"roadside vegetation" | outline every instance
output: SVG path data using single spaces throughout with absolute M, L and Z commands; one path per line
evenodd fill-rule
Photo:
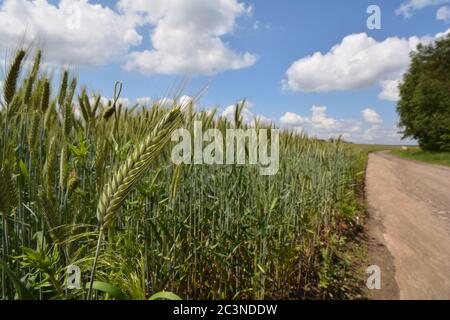
M 450 152 L 430 152 L 424 151 L 419 148 L 412 148 L 405 150 L 396 150 L 392 152 L 392 154 L 405 158 L 437 165 L 450 166 Z
M 412 138 L 417 140 L 421 149 L 427 152 L 450 152 L 450 38 L 450 33 L 428 45 L 419 44 L 416 51 L 411 54 L 411 64 L 409 70 L 404 76 L 402 83 L 399 88 L 401 98 L 397 106 L 397 110 L 400 117 L 400 126 L 404 128 L 404 137 Z
M 57 80 L 41 70 L 41 51 L 33 53 L 19 50 L 8 68 L 4 81 L 0 115 L 1 130 L 0 141 L 0 267 L 1 273 L 0 293 L 2 299 L 140 299 L 177 297 L 172 292 L 185 299 L 267 299 L 276 298 L 309 299 L 328 298 L 343 299 L 360 297 L 361 280 L 357 261 L 361 249 L 355 238 L 361 229 L 360 220 L 363 210 L 358 200 L 365 164 L 365 155 L 350 148 L 343 141 L 323 142 L 289 130 L 280 133 L 280 170 L 276 176 L 261 176 L 257 166 L 243 165 L 175 165 L 170 161 L 172 131 L 179 126 L 193 131 L 193 120 L 201 120 L 204 128 L 247 128 L 241 117 L 242 104 L 237 106 L 234 121 L 216 116 L 214 112 L 198 112 L 190 105 L 182 110 L 176 98 L 169 109 L 156 103 L 152 107 L 134 106 L 127 109 L 120 104 L 121 83 L 117 83 L 114 97 L 107 103 L 78 84 L 77 78 L 65 70 Z M 77 265 L 82 273 L 81 289 L 70 289 L 66 287 L 67 267 Z M 257 130 L 273 126 L 255 122 Z
M 431 152 L 422 150 L 420 147 L 416 146 L 385 145 L 354 144 L 348 145 L 356 152 L 361 152 L 363 157 L 365 153 L 366 154 L 373 152 L 387 151 L 390 154 L 412 160 L 433 164 L 446 166 L 450 166 L 450 152 Z

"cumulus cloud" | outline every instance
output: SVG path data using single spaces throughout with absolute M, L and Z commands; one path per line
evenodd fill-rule
M 45 48 L 47 60 L 54 62 L 90 66 L 104 64 L 120 57 L 127 53 L 130 47 L 141 43 L 142 38 L 135 29 L 134 23 L 126 17 L 117 13 L 105 6 L 90 3 L 86 0 L 61 0 L 56 6 L 46 0 L 5 0 L 0 7 L 0 44 L 6 48 L 13 48 L 17 46 L 18 41 L 25 38 L 26 42 L 36 42 Z
M 294 127 L 301 126 L 310 122 L 310 118 L 304 117 L 295 113 L 290 112 L 286 112 L 280 119 L 281 124 Z
M 353 138 L 369 143 L 400 143 L 402 136 L 398 133 L 398 129 L 396 126 L 387 129 L 382 126 L 383 122 L 384 122 L 380 115 L 374 110 L 370 108 L 367 108 L 362 111 L 362 115 L 364 120 L 369 126 L 365 128 L 362 134 L 356 136 Z
M 424 8 L 430 6 L 437 5 L 450 2 L 450 0 L 410 0 L 402 4 L 396 11 L 397 16 L 398 15 L 402 15 L 407 18 L 411 17 L 413 14 L 413 12 Z
M 218 73 L 227 70 L 235 70 L 251 66 L 256 62 L 257 58 L 254 54 L 237 52 L 224 43 L 221 37 L 232 32 L 236 25 L 237 18 L 249 13 L 251 8 L 235 0 L 193 0 L 189 1 L 181 0 L 120 0 L 117 5 L 124 13 L 130 16 L 141 16 L 145 24 L 152 24 L 151 39 L 152 49 L 132 52 L 128 55 L 128 60 L 126 64 L 126 69 L 131 70 L 135 69 L 144 74 L 176 74 L 191 75 L 204 74 L 208 75 Z
M 324 139 L 335 138 L 341 137 L 349 141 L 364 143 L 401 143 L 401 137 L 396 127 L 386 128 L 383 125 L 384 121 L 376 111 L 370 108 L 362 110 L 361 115 L 361 119 L 338 119 L 328 116 L 326 107 L 313 106 L 311 109 L 311 116 L 305 116 L 290 112 L 286 112 L 279 120 L 280 126 L 290 128 L 296 130 L 306 132 L 308 135 Z
M 341 43 L 332 47 L 329 52 L 324 54 L 317 52 L 310 56 L 300 59 L 293 63 L 286 73 L 286 78 L 284 82 L 284 88 L 288 90 L 310 92 L 322 92 L 368 88 L 379 84 L 382 80 L 396 79 L 402 74 L 409 64 L 409 53 L 414 50 L 420 41 L 418 37 L 404 38 L 392 37 L 380 42 L 370 37 L 365 33 L 347 35 Z
M 351 139 L 352 135 L 361 131 L 362 130 L 361 125 L 358 121 L 347 119 L 336 119 L 327 115 L 327 107 L 323 106 L 311 106 L 311 116 L 305 116 L 290 112 L 286 112 L 279 120 L 280 124 L 284 127 L 292 128 L 297 130 L 306 132 L 310 135 L 325 139 L 341 137 L 347 139 Z
M 153 101 L 151 97 L 141 97 L 136 99 L 136 103 L 138 103 L 140 105 L 147 106 L 151 106 L 153 103 Z
M 343 125 L 343 121 L 335 119 L 331 117 L 327 116 L 327 107 L 323 106 L 317 106 L 313 105 L 311 109 L 311 117 L 306 117 L 295 113 L 289 112 L 285 113 L 280 119 L 280 123 L 285 126 L 294 127 L 309 126 L 315 129 L 335 130 L 341 128 Z
M 244 122 L 247 123 L 251 122 L 254 118 L 254 113 L 249 109 L 253 107 L 253 103 L 246 100 L 243 108 L 241 112 L 241 115 Z M 236 105 L 234 104 L 235 105 L 230 105 L 224 109 L 224 110 L 221 114 L 222 117 L 226 118 L 230 121 L 234 121 L 234 117 L 236 109 Z M 244 102 L 240 101 L 237 103 L 240 104 Z
M 383 121 L 378 113 L 374 110 L 370 108 L 367 108 L 362 111 L 363 117 L 366 122 L 370 124 L 376 125 L 380 125 L 384 122 Z
M 393 126 L 390 128 L 384 128 L 379 125 L 373 125 L 365 130 L 357 139 L 358 139 L 364 142 L 370 143 L 374 143 L 389 144 L 389 143 L 396 144 L 405 143 L 407 144 L 414 143 L 412 139 L 402 140 L 402 134 L 399 133 L 397 126 Z
M 269 123 L 273 122 L 272 119 L 260 114 L 256 114 L 250 109 L 255 105 L 251 102 L 247 101 L 245 101 L 245 103 L 241 113 L 242 119 L 244 123 L 249 124 L 254 124 L 256 120 L 257 121 L 261 123 Z M 221 112 L 221 116 L 228 119 L 228 120 L 233 122 L 236 108 L 236 105 L 231 105 L 227 107 L 226 107 L 222 113 Z M 238 103 L 240 104 L 243 102 L 241 101 Z
M 312 112 L 311 123 L 314 128 L 318 129 L 322 129 L 331 130 L 340 128 L 343 124 L 342 121 L 337 120 L 333 118 L 327 116 L 326 111 L 327 113 L 327 107 L 321 106 L 313 106 L 311 110 Z
M 33 42 L 45 48 L 47 60 L 52 63 L 72 64 L 78 66 L 95 66 L 117 61 L 122 62 L 127 70 L 137 70 L 145 74 L 194 75 L 204 74 L 208 75 L 230 70 L 236 70 L 253 65 L 257 59 L 256 55 L 246 52 L 238 52 L 224 42 L 221 38 L 233 32 L 240 16 L 250 15 L 251 7 L 235 0 L 119 0 L 114 8 L 95 3 L 91 0 L 5 0 L 0 5 L 0 45 L 4 48 L 13 48 L 23 39 L 25 43 Z M 136 49 L 143 41 L 142 31 L 151 33 L 149 49 L 140 51 Z
M 398 86 L 410 62 L 410 52 L 416 50 L 418 43 L 427 44 L 449 33 L 450 29 L 434 36 L 414 37 L 407 38 L 391 37 L 387 38 L 383 41 L 378 41 L 370 37 L 366 33 L 354 34 L 345 37 L 342 42 L 334 46 L 326 53 L 317 52 L 312 55 L 300 59 L 294 62 L 286 72 L 286 77 L 282 82 L 284 90 L 307 92 L 321 92 L 355 90 L 379 86 L 382 90 L 378 97 L 381 99 L 395 102 L 399 100 L 399 93 Z
M 394 102 L 396 102 L 400 100 L 399 91 L 400 80 L 383 80 L 379 82 L 382 89 L 382 90 L 379 95 L 378 94 L 379 99 Z
M 446 22 L 450 22 L 450 6 L 444 6 L 440 8 L 439 8 L 436 14 L 436 19 L 439 20 Z

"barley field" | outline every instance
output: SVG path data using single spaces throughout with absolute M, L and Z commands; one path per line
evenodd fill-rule
M 171 107 L 155 104 L 151 107 L 136 106 L 124 108 L 118 101 L 122 84 L 116 83 L 114 96 L 107 104 L 98 96 L 87 91 L 68 70 L 57 76 L 49 74 L 41 67 L 41 52 L 18 50 L 7 68 L 3 82 L 0 115 L 0 224 L 1 236 L 0 259 L 1 283 L 0 294 L 2 299 L 176 299 L 287 299 L 352 298 L 358 288 L 356 267 L 349 247 L 361 214 L 357 194 L 365 159 L 342 141 L 321 141 L 293 131 L 282 130 L 280 134 L 280 165 L 278 173 L 272 176 L 260 175 L 257 165 L 174 165 L 170 158 L 172 146 L 171 135 L 176 128 L 182 127 L 192 131 L 194 120 L 202 121 L 204 128 L 247 128 L 237 107 L 233 122 L 212 113 L 197 111 L 191 105 L 184 109 L 175 101 Z M 69 289 L 66 281 L 68 267 L 74 265 L 81 269 L 81 288 Z M 271 128 L 269 124 L 255 123 L 256 129 Z

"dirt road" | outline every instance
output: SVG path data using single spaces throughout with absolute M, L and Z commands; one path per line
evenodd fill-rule
M 373 290 L 373 297 L 377 299 L 450 299 L 450 168 L 430 165 L 403 159 L 384 153 L 370 154 L 366 180 L 366 195 L 368 203 L 369 219 L 369 230 L 372 237 L 377 241 L 378 245 L 373 245 L 369 257 L 369 264 L 377 264 L 381 268 L 382 286 L 381 290 Z M 380 241 L 384 246 L 379 245 Z

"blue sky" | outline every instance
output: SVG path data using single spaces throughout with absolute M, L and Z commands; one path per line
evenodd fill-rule
M 38 38 L 49 55 L 49 64 L 68 63 L 76 67 L 82 82 L 90 89 L 110 98 L 116 79 L 124 82 L 123 96 L 132 101 L 142 97 L 159 98 L 164 96 L 175 83 L 189 75 L 190 81 L 184 94 L 192 97 L 208 84 L 208 91 L 197 103 L 200 108 L 220 107 L 221 112 L 230 113 L 233 104 L 244 98 L 249 101 L 247 115 L 249 119 L 257 116 L 325 138 L 342 134 L 351 141 L 374 143 L 401 143 L 394 127 L 398 120 L 395 110 L 395 87 L 407 67 L 409 51 L 420 41 L 429 43 L 438 34 L 450 30 L 450 2 L 446 0 L 367 1 L 363 0 L 328 1 L 222 0 L 144 0 L 98 1 L 54 0 L 50 1 L 6 0 L 0 2 L 0 41 L 3 53 L 24 35 L 24 24 L 30 40 Z M 369 5 L 378 5 L 381 10 L 381 30 L 368 30 L 366 23 L 369 16 L 366 11 Z M 76 25 L 75 29 L 64 32 L 68 19 Z M 339 46 L 331 52 L 333 46 Z

